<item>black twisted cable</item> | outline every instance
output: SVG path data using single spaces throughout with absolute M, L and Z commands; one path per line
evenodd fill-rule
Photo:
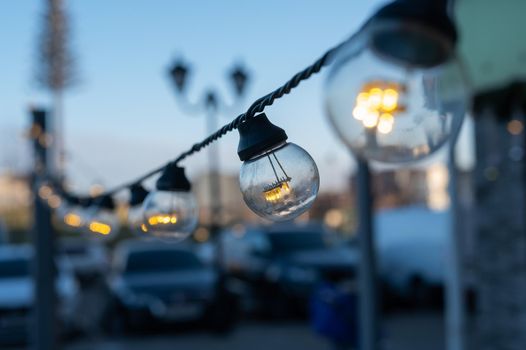
M 279 88 L 253 102 L 246 112 L 239 115 L 234 119 L 230 123 L 226 124 L 217 131 L 200 142 L 193 144 L 191 148 L 181 154 L 171 162 L 154 169 L 141 176 L 133 181 L 121 184 L 97 196 L 98 197 L 109 196 L 135 185 L 159 173 L 169 164 L 174 163 L 176 164 L 193 154 L 198 152 L 231 131 L 236 130 L 246 119 L 255 117 L 257 113 L 263 112 L 265 108 L 271 105 L 278 99 L 289 93 L 303 81 L 308 79 L 313 75 L 318 73 L 324 66 L 328 65 L 330 57 L 344 45 L 348 42 L 346 41 L 328 51 L 311 65 L 296 74 L 283 85 Z

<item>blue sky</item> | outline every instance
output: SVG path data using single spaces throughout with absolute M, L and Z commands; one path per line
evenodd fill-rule
M 148 169 L 163 163 L 205 135 L 204 117 L 186 115 L 177 105 L 166 71 L 173 58 L 181 53 L 194 67 L 188 96 L 194 100 L 201 98 L 204 88 L 211 87 L 219 89 L 223 98 L 230 100 L 230 95 L 225 74 L 233 62 L 242 61 L 251 71 L 252 79 L 248 93 L 238 112 L 247 107 L 250 101 L 272 90 L 319 57 L 327 49 L 350 35 L 383 1 L 308 0 L 272 1 L 212 0 L 175 1 L 119 0 L 67 1 L 72 21 L 72 45 L 78 61 L 80 84 L 66 94 L 65 113 L 66 144 L 70 155 L 68 170 L 74 183 L 82 187 L 96 181 L 111 185 L 136 176 Z M 27 122 L 27 108 L 29 104 L 47 104 L 50 98 L 37 88 L 33 79 L 37 35 L 44 1 L 18 0 L 0 2 L 0 81 L 0 166 L 22 166 L 24 157 L 20 135 Z M 305 83 L 290 95 L 268 108 L 267 113 L 273 122 L 286 129 L 290 140 L 307 149 L 317 161 L 320 171 L 322 188 L 336 188 L 344 182 L 351 166 L 351 157 L 343 145 L 336 139 L 325 118 L 322 107 L 323 74 Z M 232 133 L 220 142 L 223 169 L 231 174 L 237 172 L 240 164 L 236 154 L 237 133 Z M 206 165 L 206 152 L 186 161 L 191 177 L 203 170 Z M 228 122 L 235 114 L 221 116 L 221 124 Z

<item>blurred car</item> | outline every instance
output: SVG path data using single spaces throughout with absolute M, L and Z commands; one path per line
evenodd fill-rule
M 141 241 L 128 241 L 120 244 L 115 251 L 113 272 L 109 280 L 109 285 L 113 298 L 112 309 L 107 318 L 111 322 L 108 326 L 112 332 L 121 332 L 131 328 L 137 328 L 143 326 L 151 320 L 172 321 L 182 321 L 197 320 L 204 321 L 208 324 L 215 321 L 216 312 L 218 303 L 223 301 L 218 299 L 220 292 L 220 280 L 218 272 L 201 261 L 196 253 L 189 248 L 181 245 L 174 245 Z M 230 302 L 226 301 L 225 306 Z
M 60 258 L 65 260 L 71 267 L 76 277 L 82 281 L 86 281 L 104 275 L 107 271 L 109 266 L 108 255 L 105 247 L 98 242 L 77 238 L 67 238 L 59 241 L 58 248 L 58 253 Z
M 32 308 L 34 304 L 34 284 L 30 269 L 30 265 L 33 254 L 32 247 L 7 245 L 0 247 L 0 343 L 9 344 L 26 342 L 28 338 L 28 329 Z M 63 263 L 57 263 L 57 274 L 55 282 L 58 299 L 58 313 L 61 334 L 66 335 L 74 330 L 75 325 L 74 318 L 77 305 L 77 297 L 78 287 L 74 277 L 69 269 Z
M 354 248 L 337 239 L 336 234 L 326 230 L 323 226 L 314 224 L 306 225 L 297 225 L 290 224 L 265 227 L 257 227 L 249 228 L 244 231 L 224 232 L 225 259 L 224 263 L 230 272 L 252 286 L 257 310 L 276 316 L 291 311 L 298 311 L 302 313 L 306 311 L 307 301 L 314 289 L 327 274 L 340 274 L 342 278 L 354 279 L 358 261 L 358 251 Z
M 377 236 L 377 245 L 381 278 L 388 291 L 384 301 L 389 302 L 416 305 L 426 305 L 441 304 L 445 275 L 447 238 L 450 231 L 450 221 L 448 212 L 434 212 L 424 207 L 413 206 L 383 211 L 376 215 Z

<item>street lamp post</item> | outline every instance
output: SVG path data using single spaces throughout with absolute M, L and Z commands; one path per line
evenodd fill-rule
M 54 236 L 51 221 L 51 212 L 41 193 L 42 181 L 49 175 L 50 136 L 48 128 L 49 117 L 47 111 L 42 109 L 32 109 L 30 112 L 32 121 L 31 134 L 34 153 L 34 164 L 32 184 L 34 201 L 33 215 L 34 219 L 33 228 L 33 237 L 34 255 L 32 264 L 33 276 L 35 283 L 35 309 L 32 330 L 32 348 L 36 350 L 49 350 L 56 349 L 58 345 L 56 341 L 55 312 L 56 299 L 54 287 L 55 274 L 54 263 Z
M 244 95 L 249 77 L 247 71 L 239 64 L 234 66 L 229 73 L 229 77 L 234 94 L 235 100 L 232 104 L 227 104 L 220 100 L 220 96 L 218 92 L 211 88 L 207 89 L 204 94 L 204 98 L 197 102 L 191 102 L 188 97 L 186 90 L 187 83 L 190 70 L 188 64 L 181 59 L 177 59 L 171 67 L 169 71 L 170 76 L 175 88 L 176 96 L 181 107 L 190 114 L 205 114 L 206 118 L 206 129 L 208 134 L 214 133 L 218 126 L 218 118 L 219 114 L 228 112 L 234 109 Z M 219 263 L 222 257 L 221 246 L 217 233 L 222 222 L 221 201 L 221 191 L 219 167 L 219 151 L 216 144 L 208 148 L 208 153 L 210 210 L 209 219 L 211 236 L 217 238 L 217 257 Z
M 368 350 L 378 350 L 380 337 L 379 302 L 379 292 L 378 288 L 376 263 L 374 217 L 374 202 L 371 178 L 371 172 L 367 160 L 358 159 L 357 178 L 357 186 L 356 199 L 359 223 L 359 237 L 360 255 L 359 274 L 360 288 L 359 292 L 360 298 L 360 335 L 361 349 Z

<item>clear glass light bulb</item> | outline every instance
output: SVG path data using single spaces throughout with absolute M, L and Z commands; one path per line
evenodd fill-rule
M 186 238 L 196 229 L 198 222 L 198 207 L 194 195 L 188 191 L 161 191 L 157 190 L 150 193 L 144 203 L 144 215 L 145 233 L 161 239 L 178 242 Z
M 248 207 L 261 217 L 274 221 L 282 221 L 294 219 L 310 208 L 317 195 L 319 187 L 319 175 L 317 167 L 311 156 L 302 148 L 292 143 L 286 142 L 271 150 L 256 156 L 244 162 L 240 171 L 240 186 L 244 200 Z
M 128 212 L 127 219 L 130 230 L 134 233 L 140 236 L 144 236 L 148 231 L 145 221 L 144 214 L 144 210 L 142 205 L 137 205 L 129 207 Z
M 55 212 L 55 223 L 59 225 L 60 228 L 66 231 L 77 233 L 83 228 L 83 226 L 86 222 L 87 217 L 87 213 L 85 209 L 77 205 L 72 205 L 64 201 L 60 206 Z
M 328 116 L 337 134 L 354 153 L 366 159 L 387 163 L 398 163 L 418 160 L 431 154 L 442 146 L 451 134 L 459 129 L 466 110 L 469 93 L 462 68 L 454 56 L 447 61 L 431 68 L 411 66 L 400 61 L 379 56 L 369 43 L 370 33 L 355 38 L 335 56 L 327 82 L 326 88 L 325 103 Z M 389 29 L 380 27 L 375 30 L 384 30 Z
M 118 233 L 120 228 L 120 224 L 118 218 L 115 214 L 114 210 L 103 208 L 95 207 L 90 210 L 84 225 L 83 226 L 83 230 L 90 238 L 103 240 L 112 239 L 116 237 Z

